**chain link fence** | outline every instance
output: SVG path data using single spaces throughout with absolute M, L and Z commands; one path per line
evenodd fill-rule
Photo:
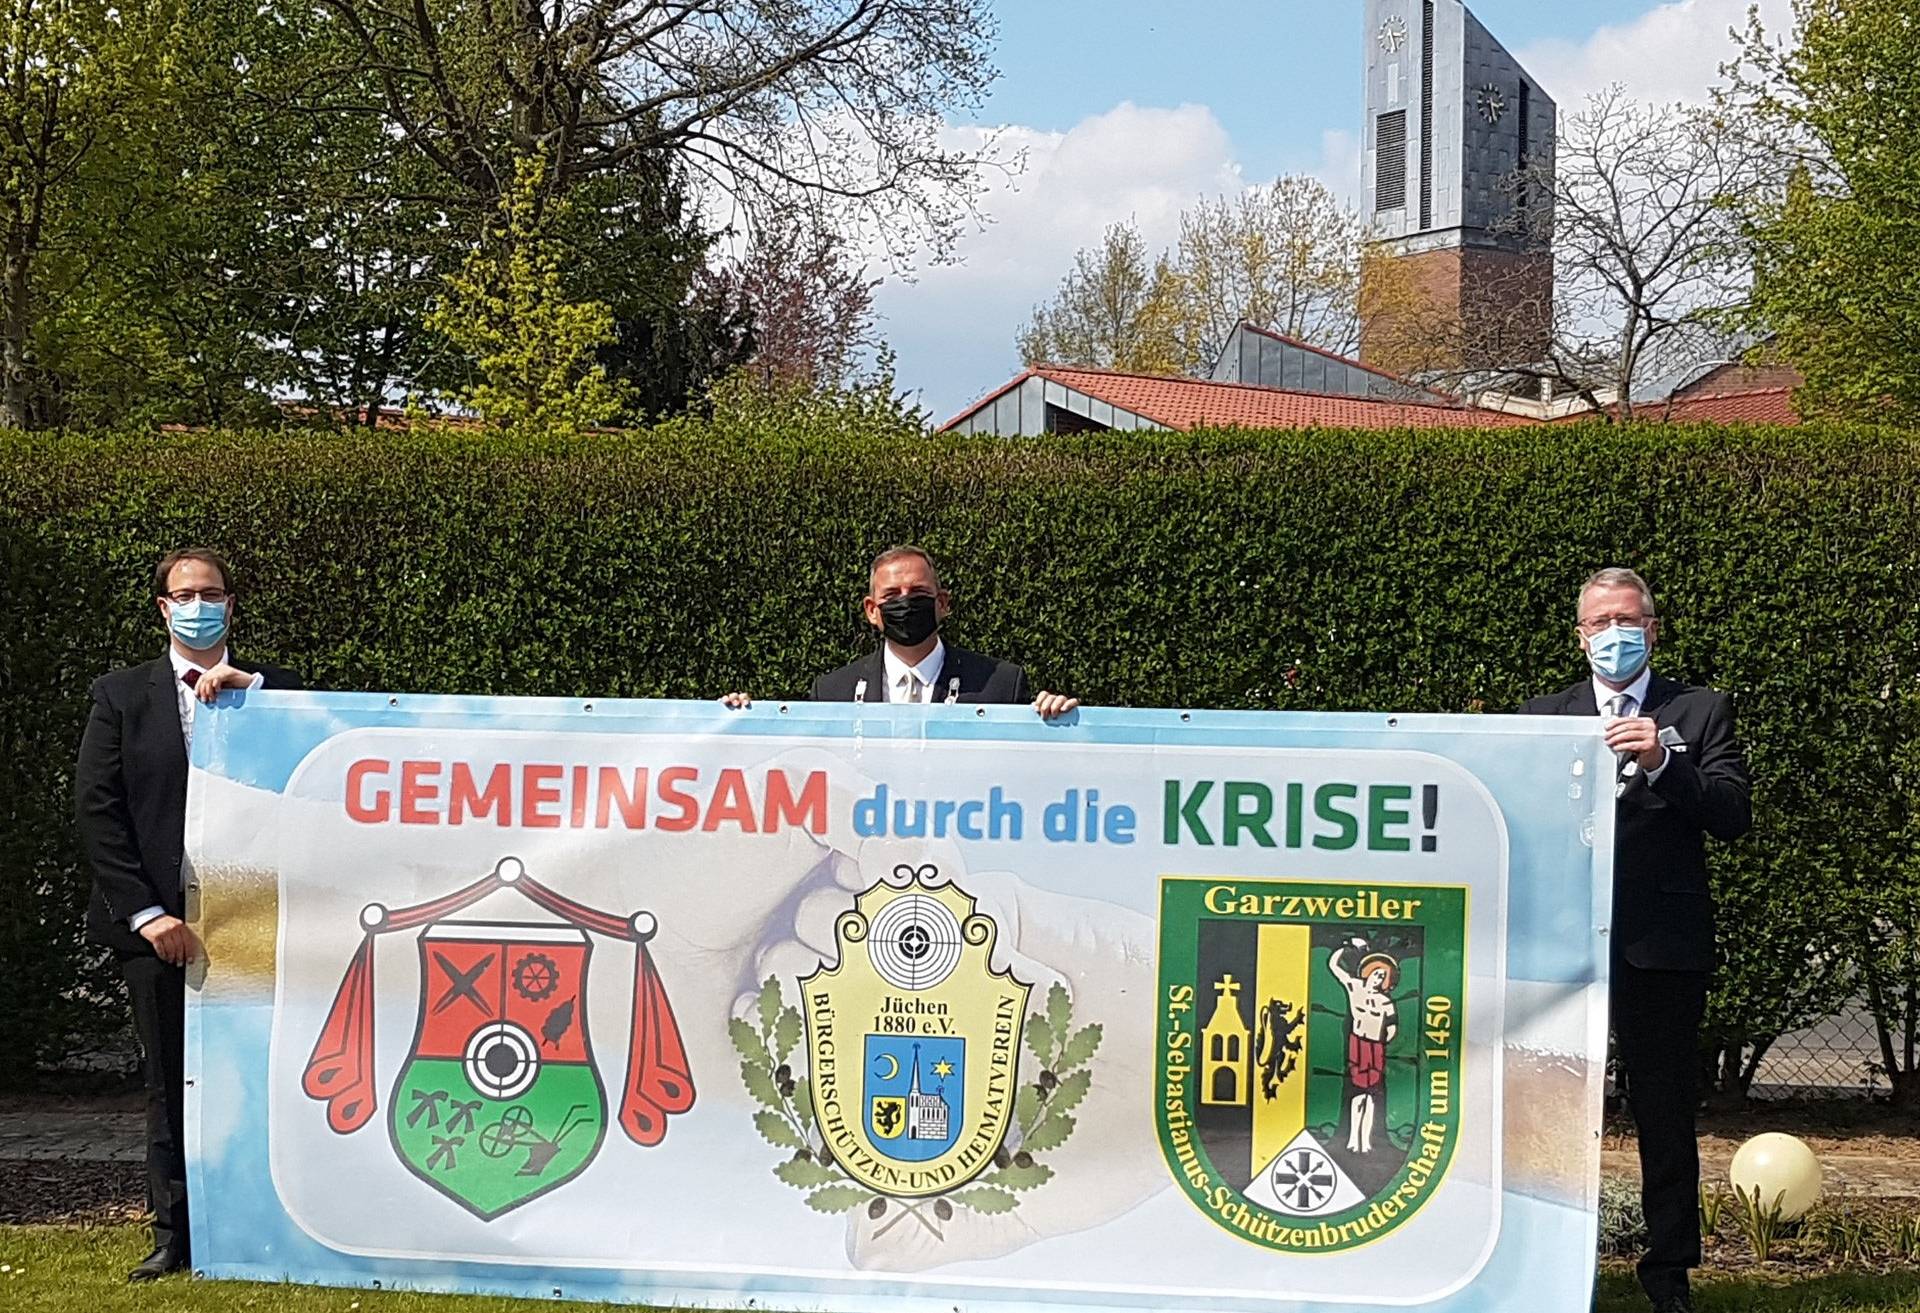
M 1884 1072 L 1875 1023 L 1862 998 L 1835 1015 L 1805 1029 L 1781 1037 L 1766 1051 L 1748 1094 L 1755 1099 L 1866 1097 L 1888 1094 L 1891 1088 Z

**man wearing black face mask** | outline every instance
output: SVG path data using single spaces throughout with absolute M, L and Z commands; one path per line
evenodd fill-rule
M 1021 666 L 945 644 L 938 629 L 952 608 L 950 596 L 940 583 L 932 557 L 919 547 L 891 547 L 874 560 L 863 608 L 867 620 L 884 638 L 880 650 L 814 680 L 809 700 L 931 704 L 953 702 L 1032 705 L 1041 718 L 1054 719 L 1078 708 L 1079 699 L 1044 691 L 1034 694 Z M 731 694 L 724 701 L 735 707 L 750 705 L 747 695 Z

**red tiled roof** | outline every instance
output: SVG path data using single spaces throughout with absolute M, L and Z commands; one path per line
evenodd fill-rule
M 1792 403 L 1795 388 L 1783 386 L 1746 391 L 1701 395 L 1677 394 L 1666 402 L 1650 401 L 1636 404 L 1633 415 L 1634 420 L 1686 423 L 1797 425 L 1800 419 Z M 1617 405 L 1604 412 L 1585 411 L 1565 416 L 1555 422 L 1577 422 L 1619 417 Z
M 1039 366 L 1030 372 L 1178 430 L 1209 426 L 1257 428 L 1339 427 L 1360 429 L 1513 427 L 1535 422 L 1525 417 L 1481 409 L 1325 395 L 1231 383 L 1078 368 Z
M 1664 406 L 1644 408 L 1644 414 L 1677 422 L 1746 423 L 1792 425 L 1801 422 L 1793 404 L 1794 387 L 1781 386 L 1741 392 L 1702 395 L 1690 394 L 1677 396 Z
M 1730 363 L 1715 366 L 1674 391 L 1675 397 L 1718 396 L 1803 386 L 1805 379 L 1800 370 L 1783 361 L 1767 360 L 1758 364 Z

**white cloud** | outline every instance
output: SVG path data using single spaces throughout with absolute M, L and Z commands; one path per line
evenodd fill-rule
M 1131 219 L 1153 250 L 1169 247 L 1177 235 L 1180 212 L 1199 197 L 1235 191 L 1246 185 L 1226 132 L 1209 108 L 1197 105 L 1153 109 L 1126 102 L 1060 133 L 1015 126 L 997 130 L 1002 151 L 1026 150 L 1026 167 L 1018 177 L 995 183 L 980 207 L 991 223 L 962 237 L 955 251 L 962 263 L 924 268 L 914 282 L 890 280 L 875 294 L 881 332 L 897 352 L 900 385 L 922 390 L 923 402 L 941 423 L 969 400 L 1003 384 L 1019 367 L 1012 339 L 1035 305 L 1053 293 L 1078 249 L 1095 244 L 1109 225 Z M 947 131 L 949 145 L 976 148 L 993 130 L 958 126 Z
M 1361 170 L 1361 149 L 1359 137 L 1351 131 L 1336 129 L 1322 132 L 1320 163 L 1312 172 L 1342 201 L 1357 206 L 1360 196 Z
M 1621 24 L 1602 27 L 1584 41 L 1548 40 L 1521 46 L 1515 56 L 1557 102 L 1563 114 L 1578 113 L 1587 96 L 1619 82 L 1634 99 L 1659 104 L 1708 102 L 1712 88 L 1724 82 L 1719 69 L 1737 53 L 1729 31 L 1746 29 L 1748 9 L 1756 0 L 1673 0 Z M 1771 34 L 1791 31 L 1791 0 L 1757 0 L 1761 16 Z

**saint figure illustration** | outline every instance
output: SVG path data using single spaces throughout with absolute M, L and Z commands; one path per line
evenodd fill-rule
M 1397 1013 L 1390 993 L 1398 977 L 1398 963 L 1386 953 L 1371 953 L 1360 959 L 1357 970 L 1349 970 L 1344 961 L 1353 953 L 1365 953 L 1367 941 L 1354 937 L 1331 954 L 1327 966 L 1348 994 L 1350 1023 L 1347 1050 L 1347 1094 L 1349 1118 L 1347 1150 L 1359 1154 L 1372 1153 L 1375 1126 L 1384 1121 L 1386 1102 L 1386 1049 L 1397 1033 Z

